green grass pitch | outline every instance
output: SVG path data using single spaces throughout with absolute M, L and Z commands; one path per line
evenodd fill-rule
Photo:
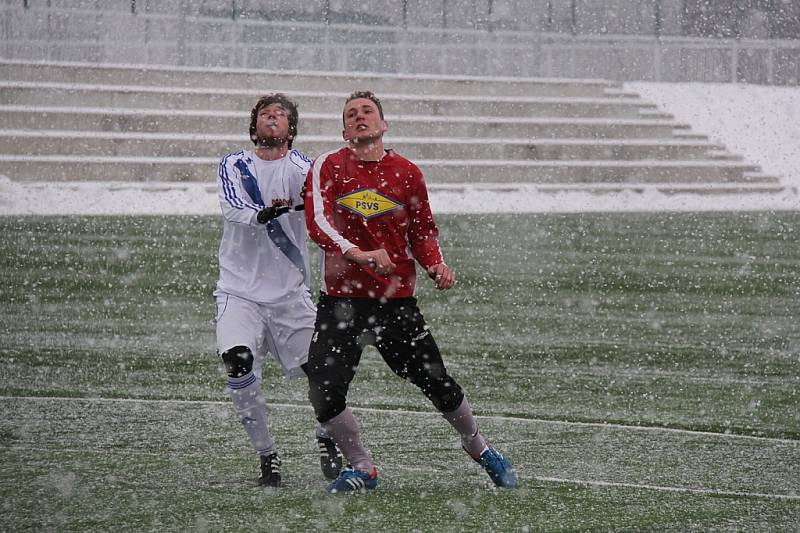
M 303 381 L 287 382 L 272 363 L 264 371 L 276 437 L 284 459 L 285 488 L 269 491 L 253 487 L 257 462 L 226 398 L 224 376 L 214 351 L 212 290 L 216 277 L 216 251 L 221 229 L 220 217 L 0 217 L 0 490 L 2 531 L 487 531 L 606 530 L 625 531 L 796 530 L 800 516 L 800 213 L 700 214 L 440 215 L 442 247 L 459 280 L 453 291 L 437 292 L 428 279 L 419 279 L 419 301 L 452 373 L 466 390 L 485 434 L 516 463 L 521 482 L 518 491 L 495 490 L 486 475 L 459 449 L 458 439 L 417 390 L 394 376 L 371 348 L 367 350 L 349 396 L 382 475 L 379 490 L 362 496 L 326 495 L 313 444 L 313 418 Z

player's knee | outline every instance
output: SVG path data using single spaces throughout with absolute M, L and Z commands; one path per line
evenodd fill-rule
M 232 378 L 237 378 L 245 375 L 252 371 L 254 358 L 249 348 L 245 346 L 236 346 L 220 354 L 222 359 L 228 376 Z
M 457 409 L 461 404 L 464 398 L 463 392 L 458 386 L 456 390 L 450 390 L 439 396 L 436 407 L 441 413 L 451 412 Z
M 325 423 L 344 411 L 346 404 L 344 397 L 334 393 L 328 388 L 310 381 L 308 397 L 314 409 L 316 419 L 321 423 Z
M 438 386 L 432 387 L 426 391 L 423 387 L 423 392 L 429 399 L 438 411 L 444 413 L 451 412 L 457 409 L 464 399 L 464 393 L 460 386 L 453 380 L 448 380 Z

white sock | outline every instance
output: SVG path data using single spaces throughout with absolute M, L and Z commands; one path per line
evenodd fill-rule
M 322 424 L 322 427 L 331 438 L 335 441 L 347 462 L 356 470 L 371 472 L 373 468 L 372 459 L 368 451 L 363 445 L 361 440 L 357 422 L 352 412 L 349 408 L 345 408 L 346 409 L 333 418 Z
M 473 414 L 469 402 L 465 396 L 463 400 L 456 410 L 448 413 L 443 413 L 443 417 L 458 431 L 461 437 L 462 445 L 469 455 L 477 459 L 485 451 L 488 446 L 486 440 L 480 433 L 477 426 L 477 422 Z
M 258 455 L 268 455 L 275 452 L 275 443 L 271 433 L 269 416 L 267 411 L 263 393 L 260 386 L 260 381 L 252 371 L 244 376 L 236 378 L 228 378 L 229 393 L 232 399 L 235 411 L 249 437 L 251 443 Z

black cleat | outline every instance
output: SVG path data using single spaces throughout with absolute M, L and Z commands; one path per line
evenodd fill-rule
M 261 473 L 257 481 L 259 486 L 274 487 L 281 487 L 281 474 L 280 470 L 281 466 L 281 460 L 277 452 L 271 454 L 266 456 L 263 455 L 259 457 L 261 462 L 260 467 Z
M 333 440 L 327 437 L 317 437 L 317 442 L 320 458 L 320 463 L 322 472 L 325 478 L 329 480 L 333 480 L 337 478 L 342 470 L 343 462 L 341 453 Z

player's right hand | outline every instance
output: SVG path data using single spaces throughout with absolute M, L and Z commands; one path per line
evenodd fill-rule
M 268 221 L 288 212 L 289 212 L 290 208 L 289 206 L 272 206 L 270 207 L 266 207 L 260 210 L 257 215 L 257 219 L 258 223 L 262 224 L 266 224 Z
M 442 262 L 427 269 L 428 276 L 435 281 L 437 289 L 444 290 L 452 288 L 455 283 L 455 273 L 449 266 Z
M 383 249 L 368 251 L 362 251 L 357 247 L 349 249 L 345 254 L 345 257 L 353 261 L 362 265 L 367 265 L 373 269 L 377 274 L 387 276 L 394 272 L 396 264 L 392 262 L 387 251 Z

